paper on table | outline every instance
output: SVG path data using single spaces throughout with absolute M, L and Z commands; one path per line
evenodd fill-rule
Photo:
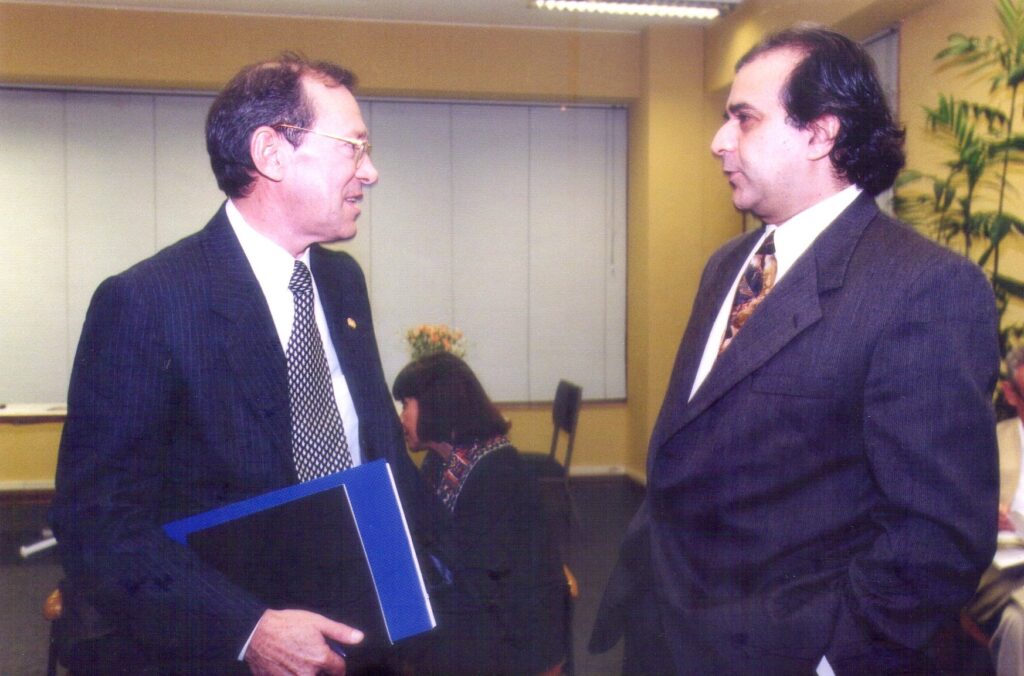
M 993 566 L 1000 570 L 1024 564 L 1024 548 L 1020 547 L 1015 547 L 1011 548 L 998 548 L 993 559 Z
M 1016 511 L 1010 511 L 1009 518 L 1015 527 L 1017 531 L 998 531 L 997 536 L 997 550 L 993 559 L 993 566 L 997 569 L 1004 569 L 1024 564 L 1024 516 Z

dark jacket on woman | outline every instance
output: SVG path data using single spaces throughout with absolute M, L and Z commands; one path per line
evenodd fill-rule
M 431 592 L 438 626 L 435 631 L 422 636 L 417 643 L 416 673 L 457 674 L 538 674 L 566 660 L 568 620 L 568 592 L 560 557 L 547 521 L 538 484 L 511 445 L 505 444 L 479 459 L 464 482 L 452 511 L 438 510 L 447 515 L 444 531 L 448 538 L 447 561 L 450 582 Z M 439 477 L 446 463 L 433 453 L 424 461 L 424 474 Z M 438 485 L 427 476 L 428 484 Z

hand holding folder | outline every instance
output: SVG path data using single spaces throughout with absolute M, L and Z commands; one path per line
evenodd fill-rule
M 164 525 L 164 530 L 172 539 L 192 547 L 201 558 L 272 608 L 305 608 L 365 631 L 371 641 L 383 639 L 390 643 L 432 629 L 436 624 L 390 467 L 382 459 L 342 472 L 291 486 Z
M 254 673 L 302 673 L 312 670 L 319 674 L 343 673 L 346 666 L 344 659 L 347 655 L 343 646 L 359 643 L 363 636 L 358 630 L 330 620 L 314 613 L 298 610 L 266 610 L 250 643 L 245 658 Z M 322 650 L 325 641 L 331 650 Z

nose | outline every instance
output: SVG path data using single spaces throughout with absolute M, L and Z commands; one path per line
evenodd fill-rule
M 370 156 L 366 155 L 361 162 L 356 172 L 356 176 L 363 185 L 369 186 L 375 184 L 379 178 L 379 174 Z
M 711 152 L 720 159 L 725 152 L 735 149 L 735 136 L 732 130 L 733 124 L 728 120 L 723 123 L 714 136 L 711 143 Z

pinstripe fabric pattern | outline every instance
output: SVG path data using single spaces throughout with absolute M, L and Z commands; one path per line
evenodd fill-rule
M 75 359 L 57 473 L 57 493 L 51 515 L 67 576 L 90 595 L 98 608 L 158 655 L 186 659 L 234 659 L 265 607 L 163 535 L 160 524 L 290 484 L 297 480 L 292 462 L 286 361 L 266 303 L 222 208 L 206 228 L 101 284 L 90 306 Z M 418 527 L 419 481 L 408 455 L 380 363 L 365 285 L 357 264 L 349 256 L 313 247 L 310 266 L 321 295 L 332 339 L 358 412 L 365 458 L 386 457 L 391 463 L 415 533 Z M 347 326 L 349 316 L 359 330 Z
M 724 245 L 707 263 L 649 446 L 647 500 L 629 529 L 597 623 L 607 632 L 610 609 L 626 607 L 639 616 L 647 610 L 629 607 L 645 588 L 657 590 L 653 615 L 670 641 L 637 649 L 670 651 L 677 673 L 812 673 L 823 654 L 839 673 L 892 673 L 969 599 L 994 550 L 997 466 L 991 395 L 1000 364 L 993 291 L 978 266 L 880 213 L 871 196 L 863 193 L 824 231 L 786 273 L 721 355 L 691 400 L 690 391 L 716 317 L 760 232 L 751 232 Z

